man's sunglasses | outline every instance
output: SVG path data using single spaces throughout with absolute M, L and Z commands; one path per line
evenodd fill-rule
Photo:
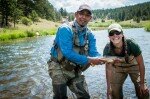
M 109 31 L 109 36 L 113 36 L 114 34 L 119 35 L 121 34 L 121 32 L 115 31 L 111 31 L 110 33 Z

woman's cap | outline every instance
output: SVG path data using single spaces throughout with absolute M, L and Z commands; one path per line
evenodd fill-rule
M 116 23 L 111 24 L 108 28 L 108 33 L 109 33 L 113 30 L 120 32 L 122 32 L 122 28 L 120 24 Z

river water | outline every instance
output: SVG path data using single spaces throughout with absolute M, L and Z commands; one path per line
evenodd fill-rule
M 0 45 L 0 99 L 52 99 L 52 87 L 51 80 L 48 74 L 48 68 L 47 63 L 46 63 L 50 56 L 49 53 L 50 48 L 52 45 L 52 41 L 53 43 L 54 36 L 48 36 L 46 37 L 42 37 L 28 38 L 19 40 L 15 40 L 10 42 L 1 42 Z M 106 85 L 105 70 L 105 66 L 103 65 L 99 65 L 94 67 L 90 67 L 89 69 L 84 72 L 88 86 L 91 97 L 91 99 L 106 99 Z M 150 47 L 150 34 L 149 32 L 145 32 L 143 28 L 133 29 L 135 28 L 131 29 L 124 29 L 124 34 L 125 36 L 130 38 L 134 38 L 136 42 L 140 45 L 144 59 L 146 73 L 145 77 L 147 80 L 147 82 L 150 89 L 150 55 L 149 51 Z M 98 51 L 102 54 L 104 46 L 108 41 L 107 33 L 106 29 L 101 31 L 96 31 L 94 32 L 95 36 L 97 39 L 97 43 Z M 137 99 L 135 95 L 135 93 L 133 85 L 131 82 L 130 78 L 127 78 L 123 87 L 124 94 L 125 98 L 123 99 Z M 70 99 L 73 99 L 73 94 L 69 91 L 68 95 Z

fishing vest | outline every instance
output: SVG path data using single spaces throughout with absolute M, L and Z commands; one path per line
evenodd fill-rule
M 134 56 L 133 55 L 129 55 L 128 62 L 128 64 L 125 60 L 125 56 L 123 57 L 116 57 L 122 59 L 124 61 L 122 62 L 114 63 L 113 66 L 115 67 L 119 66 L 117 67 L 129 67 L 138 65 L 138 64 Z M 110 45 L 111 44 L 107 44 L 107 48 L 109 49 L 110 55 L 115 56 L 115 54 L 112 50 L 111 52 Z
M 80 46 L 79 41 L 80 43 L 78 35 L 78 31 L 75 26 L 74 24 L 70 24 L 68 25 L 72 28 L 73 36 L 73 49 L 75 52 L 80 54 L 81 55 L 86 55 L 87 57 L 88 53 L 89 45 L 88 47 L 89 43 L 88 36 L 89 35 L 91 31 L 87 28 L 86 27 L 86 32 L 84 36 L 84 45 L 82 46 Z M 66 59 L 63 55 L 59 47 L 54 40 L 54 44 L 53 44 L 55 49 L 57 52 L 57 60 L 63 67 L 64 68 L 67 70 L 71 71 L 72 70 L 76 67 L 78 67 L 76 66 L 80 67 L 80 69 L 84 71 L 84 70 L 88 68 L 89 67 L 84 66 L 86 67 L 82 66 L 83 67 L 85 68 L 81 68 L 81 66 Z

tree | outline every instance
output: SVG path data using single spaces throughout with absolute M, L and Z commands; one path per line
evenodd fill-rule
M 17 4 L 17 0 L 12 0 L 11 7 L 10 6 L 11 10 L 11 14 L 10 14 L 13 20 L 14 26 L 15 28 L 15 25 L 18 20 L 19 19 L 20 19 L 21 14 L 22 16 L 22 11 L 18 8 Z
M 67 16 L 67 13 L 66 9 L 64 9 L 61 7 L 59 11 L 63 17 Z
M 24 16 L 28 17 L 29 15 L 32 11 L 33 8 L 34 10 L 34 0 L 19 0 L 17 1 L 18 7 L 21 11 L 22 10 Z
M 37 21 L 38 21 L 38 15 L 35 10 L 33 10 L 30 15 L 30 19 L 34 22 L 33 23 Z
M 20 9 L 16 8 L 15 7 L 14 13 L 13 11 L 12 15 L 14 26 L 15 27 L 16 22 L 17 24 L 18 18 L 19 20 L 22 14 L 22 11 Z
M 1 27 L 8 26 L 8 18 L 10 15 L 11 8 L 10 7 L 11 1 L 7 0 L 1 0 L 0 2 L 0 6 L 1 10 L 0 8 L 1 18 Z
M 140 22 L 140 20 L 149 20 L 150 18 L 150 2 L 146 2 L 144 3 L 138 4 L 136 5 L 123 7 L 112 9 L 105 9 L 107 10 L 101 9 L 93 10 L 93 15 L 97 18 L 103 18 L 108 17 L 109 19 L 113 19 L 117 21 L 121 21 L 133 19 L 134 16 L 134 20 L 137 20 L 135 21 Z

